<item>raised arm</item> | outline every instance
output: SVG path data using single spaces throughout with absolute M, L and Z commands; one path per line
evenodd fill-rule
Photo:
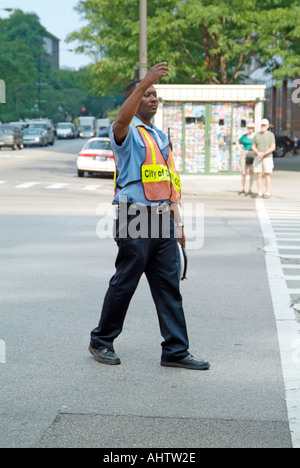
M 121 108 L 118 114 L 114 124 L 114 132 L 115 142 L 120 146 L 128 134 L 130 124 L 133 118 L 136 114 L 139 108 L 142 99 L 147 89 L 163 77 L 169 76 L 169 69 L 166 62 L 161 63 L 157 64 L 149 70 L 145 77 L 137 86 L 132 93 L 125 102 Z

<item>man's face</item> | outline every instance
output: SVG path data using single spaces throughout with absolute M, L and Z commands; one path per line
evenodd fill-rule
M 262 133 L 264 133 L 268 130 L 269 126 L 265 124 L 263 124 L 262 123 L 261 128 Z
M 148 88 L 143 97 L 141 101 L 140 106 L 138 110 L 138 113 L 143 117 L 148 120 L 148 119 L 151 120 L 156 113 L 158 108 L 158 102 L 157 93 L 153 85 L 152 87 Z

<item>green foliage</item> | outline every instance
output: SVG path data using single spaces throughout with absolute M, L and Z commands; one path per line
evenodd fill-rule
M 34 97 L 38 75 L 37 65 L 38 57 L 41 52 L 41 34 L 47 35 L 46 31 L 40 25 L 37 16 L 32 14 L 24 15 L 19 9 L 7 20 L 0 20 L 0 77 L 6 82 L 7 94 L 7 103 L 5 107 L 1 106 L 1 111 L 0 118 L 4 115 L 5 120 L 11 120 L 21 118 L 23 108 L 29 108 Z M 30 44 L 34 44 L 33 48 Z
M 88 73 L 86 69 L 76 70 L 53 70 L 43 48 L 43 38 L 49 35 L 40 23 L 38 17 L 34 14 L 26 14 L 17 9 L 7 20 L 0 20 L 0 79 L 5 80 L 7 95 L 6 104 L 0 105 L 0 121 L 7 122 L 21 119 L 45 116 L 52 119 L 56 122 L 64 120 L 68 117 L 74 118 L 79 115 L 83 105 L 87 110 L 87 114 L 102 117 L 107 112 L 120 104 L 121 97 L 117 95 L 109 95 L 105 97 L 93 96 L 91 92 L 91 87 Z M 40 101 L 40 109 L 37 108 Z
M 244 77 L 245 67 L 254 59 L 260 64 L 266 66 L 280 80 L 293 76 L 300 72 L 299 67 L 300 5 L 298 0 L 148 0 L 148 57 L 149 65 L 162 61 L 167 61 L 172 71 L 169 82 L 230 84 L 240 82 Z M 94 91 L 100 94 L 106 94 L 108 90 L 123 88 L 124 84 L 133 78 L 134 69 L 139 63 L 139 1 L 115 0 L 113 9 L 110 0 L 81 0 L 76 10 L 88 21 L 86 26 L 69 36 L 69 41 L 78 40 L 80 44 L 78 51 L 89 53 L 93 58 L 95 64 L 89 67 Z

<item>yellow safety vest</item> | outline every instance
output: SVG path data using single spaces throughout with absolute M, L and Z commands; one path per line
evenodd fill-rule
M 165 159 L 154 137 L 143 127 L 137 127 L 138 130 L 144 142 L 146 150 L 146 157 L 144 162 L 141 167 L 141 177 L 146 199 L 150 201 L 160 201 L 165 200 L 174 203 L 179 203 L 181 194 L 181 182 L 177 171 L 175 165 L 173 154 L 170 148 L 167 162 Z

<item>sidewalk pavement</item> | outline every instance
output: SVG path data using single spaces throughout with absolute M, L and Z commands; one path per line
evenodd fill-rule
M 223 197 L 237 197 L 241 186 L 241 175 L 204 175 L 202 176 L 186 175 L 181 176 L 182 188 L 182 195 L 189 197 Z M 278 170 L 272 174 L 272 182 L 271 199 L 280 200 L 300 200 L 300 193 L 299 172 Z M 255 180 L 253 188 L 255 194 L 257 190 L 257 184 Z M 246 191 L 248 190 L 249 176 L 248 177 Z

